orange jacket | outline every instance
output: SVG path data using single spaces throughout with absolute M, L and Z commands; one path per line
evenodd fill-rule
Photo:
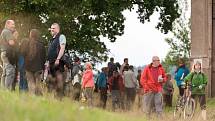
M 165 79 L 161 82 L 158 82 L 153 79 L 153 76 L 151 72 L 152 66 L 152 64 L 151 64 L 147 66 L 144 70 L 141 75 L 141 85 L 143 86 L 144 92 L 144 93 L 151 92 L 161 92 L 162 90 L 162 84 L 166 82 L 167 78 L 166 77 L 165 71 L 162 66 L 163 65 L 159 65 L 158 68 L 158 72 L 160 76 L 161 74 L 163 79 Z
M 82 88 L 90 87 L 94 87 L 93 73 L 92 70 L 87 70 L 83 73 L 82 82 Z

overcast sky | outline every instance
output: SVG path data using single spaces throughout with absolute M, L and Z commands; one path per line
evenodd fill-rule
M 119 62 L 122 64 L 125 57 L 129 58 L 129 64 L 136 66 L 142 66 L 146 64 L 150 64 L 152 56 L 159 56 L 161 60 L 163 60 L 168 52 L 170 47 L 169 46 L 165 41 L 165 38 L 169 37 L 173 37 L 173 35 L 170 31 L 168 34 L 164 34 L 160 31 L 154 27 L 158 24 L 158 21 L 159 13 L 154 13 L 151 17 L 151 21 L 144 24 L 140 23 L 138 18 L 138 16 L 134 9 L 131 13 L 129 10 L 127 10 L 123 12 L 123 13 L 126 19 L 125 22 L 125 26 L 124 35 L 117 37 L 117 38 L 116 42 L 112 43 L 108 40 L 104 38 L 102 38 L 102 42 L 103 40 L 107 46 L 108 50 L 109 48 L 111 52 L 109 56 L 109 57 L 113 57 L 115 58 L 115 62 Z M 185 15 L 185 19 L 188 19 L 190 16 L 190 10 L 191 12 L 190 5 L 191 5 L 190 0 L 188 0 L 188 4 L 185 5 L 183 1 L 182 3 L 184 7 L 182 10 L 184 10 Z M 107 65 L 107 63 L 103 63 L 102 65 L 97 65 L 97 69 Z
M 117 37 L 117 38 L 116 42 L 112 43 L 105 39 L 101 40 L 104 41 L 107 46 L 110 50 L 111 51 L 110 56 L 115 58 L 115 62 L 118 62 L 123 63 L 123 60 L 126 56 L 129 60 L 129 64 L 136 66 L 141 66 L 150 63 L 151 61 L 152 56 L 156 55 L 160 57 L 162 59 L 164 59 L 169 49 L 169 48 L 168 44 L 163 40 L 167 37 L 170 37 L 171 34 L 164 34 L 159 31 L 155 27 L 157 24 L 159 15 L 160 14 L 156 13 L 152 16 L 151 17 L 151 22 L 148 22 L 144 24 L 140 23 L 138 18 L 136 17 L 138 16 L 135 11 L 131 12 L 127 10 L 123 12 L 123 13 L 126 18 L 125 25 L 124 35 Z M 103 63 L 102 66 L 104 66 L 108 63 Z

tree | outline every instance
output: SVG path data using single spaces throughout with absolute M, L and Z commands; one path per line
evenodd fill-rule
M 98 61 L 106 60 L 109 51 L 103 42 L 99 41 L 101 37 L 107 37 L 111 42 L 115 42 L 117 36 L 121 36 L 124 32 L 124 24 L 125 18 L 121 12 L 127 9 L 133 10 L 134 6 L 137 4 L 138 8 L 137 12 L 139 16 L 140 22 L 150 21 L 150 16 L 156 11 L 160 13 L 159 23 L 158 23 L 157 27 L 161 32 L 166 33 L 172 30 L 172 24 L 175 19 L 179 17 L 178 5 L 177 0 L 0 0 L 0 20 L 2 28 L 6 19 L 14 19 L 16 23 L 18 31 L 21 33 L 20 37 L 27 37 L 31 28 L 38 28 L 41 32 L 47 43 L 50 36 L 47 30 L 54 21 L 60 23 L 62 32 L 66 35 L 68 42 L 68 49 L 72 49 L 82 54 L 87 55 Z
M 166 38 L 165 41 L 169 44 L 170 48 L 170 49 L 164 61 L 163 60 L 163 64 L 168 71 L 170 69 L 167 67 L 176 66 L 177 66 L 179 58 L 183 58 L 187 63 L 185 64 L 189 65 L 189 62 L 188 62 L 191 55 L 190 51 L 191 49 L 191 39 L 190 34 L 191 30 L 190 17 L 187 21 L 185 17 L 185 11 L 183 15 L 178 19 L 175 21 L 173 29 L 173 37 L 171 38 Z

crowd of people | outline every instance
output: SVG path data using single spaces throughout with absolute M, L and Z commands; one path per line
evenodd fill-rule
M 82 68 L 80 58 L 76 57 L 75 56 L 72 68 L 64 59 L 66 44 L 66 37 L 60 31 L 60 27 L 58 23 L 54 23 L 51 25 L 50 32 L 53 38 L 50 38 L 49 45 L 47 51 L 43 43 L 39 30 L 35 29 L 30 30 L 29 37 L 22 39 L 18 39 L 19 34 L 16 30 L 14 20 L 6 20 L 5 27 L 2 31 L 0 37 L 2 69 L 1 87 L 4 89 L 15 90 L 18 74 L 19 76 L 19 90 L 23 91 L 27 91 L 32 94 L 39 95 L 43 95 L 43 87 L 42 85 L 45 81 L 48 92 L 54 92 L 57 98 L 62 99 L 63 96 L 70 96 L 73 100 L 80 101 L 86 101 L 89 107 L 93 107 L 95 102 L 93 96 L 95 88 L 100 94 L 100 107 L 105 109 L 109 91 L 111 95 L 112 107 L 112 111 L 121 110 L 128 111 L 133 109 L 135 99 L 138 99 L 138 107 L 142 109 L 149 117 L 152 112 L 156 112 L 158 117 L 162 117 L 162 114 L 164 106 L 172 106 L 172 100 L 174 89 L 172 80 L 173 78 L 170 74 L 166 74 L 164 69 L 161 64 L 159 57 L 156 56 L 152 57 L 152 62 L 142 70 L 138 70 L 137 76 L 133 66 L 128 64 L 128 58 L 125 58 L 123 64 L 117 63 L 114 62 L 114 58 L 110 58 L 110 61 L 107 66 L 102 68 L 96 79 L 94 77 L 92 64 L 89 62 L 85 63 L 84 69 Z M 179 98 L 184 96 L 185 84 L 190 83 L 192 86 L 192 97 L 199 99 L 203 119 L 206 120 L 206 103 L 205 88 L 207 84 L 207 78 L 202 70 L 202 66 L 200 62 L 195 62 L 191 71 L 186 67 L 183 59 L 179 59 L 179 66 L 176 71 L 174 79 L 176 83 L 179 90 Z

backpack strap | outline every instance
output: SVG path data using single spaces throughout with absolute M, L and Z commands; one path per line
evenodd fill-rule
M 195 72 L 193 72 L 191 76 L 191 81 L 190 79 L 191 83 L 192 85 L 192 81 L 195 74 Z

